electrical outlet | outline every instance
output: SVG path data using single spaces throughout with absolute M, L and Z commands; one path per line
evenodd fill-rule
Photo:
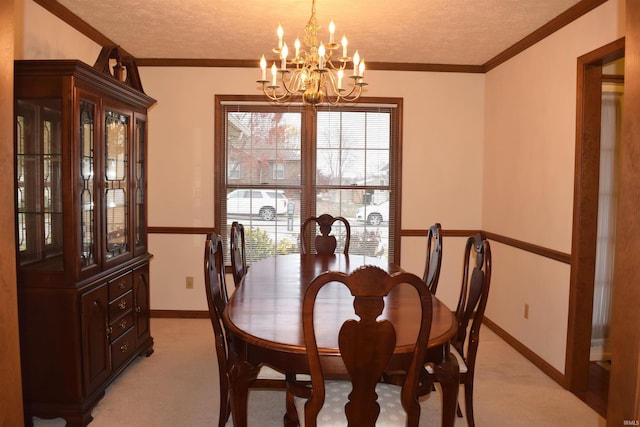
M 524 318 L 527 319 L 529 318 L 529 306 L 530 305 L 526 304 L 524 306 Z
M 186 288 L 189 289 L 193 289 L 194 285 L 193 280 L 195 279 L 191 276 L 187 276 L 186 279 Z

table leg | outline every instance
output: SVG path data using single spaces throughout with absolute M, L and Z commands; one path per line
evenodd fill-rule
M 434 374 L 436 378 L 441 385 L 442 391 L 442 427 L 454 427 L 458 402 L 459 380 L 460 382 L 459 371 L 459 365 L 456 358 L 450 354 L 447 354 L 444 361 L 434 366 Z

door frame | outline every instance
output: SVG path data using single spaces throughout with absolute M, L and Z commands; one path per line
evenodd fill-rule
M 577 95 L 573 225 L 570 278 L 568 330 L 565 366 L 565 387 L 574 392 L 587 391 L 593 305 L 596 249 L 600 150 L 602 80 L 602 65 L 624 57 L 626 39 L 622 38 L 577 58 Z

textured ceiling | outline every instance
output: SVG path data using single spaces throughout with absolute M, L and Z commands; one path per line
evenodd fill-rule
M 322 40 L 328 40 L 327 26 L 330 20 L 334 19 L 338 41 L 345 33 L 349 40 L 349 55 L 357 48 L 366 61 L 404 63 L 482 65 L 579 2 L 578 0 L 317 0 L 316 9 Z M 230 59 L 257 60 L 263 54 L 269 58 L 277 42 L 276 27 L 280 22 L 285 30 L 285 41 L 292 48 L 295 37 L 300 35 L 311 14 L 311 0 L 104 0 L 95 2 L 84 0 L 57 0 L 62 5 L 137 58 L 190 59 Z

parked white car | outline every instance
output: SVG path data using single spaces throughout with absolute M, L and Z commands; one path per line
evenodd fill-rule
M 368 224 L 374 225 L 378 225 L 385 221 L 389 221 L 389 201 L 385 201 L 377 205 L 366 205 L 358 209 L 356 216 L 357 220 L 364 221 Z
M 287 198 L 282 190 L 239 189 L 236 189 L 227 194 L 227 214 L 250 215 L 258 215 L 264 220 L 274 220 L 277 215 L 287 213 L 287 206 L 289 202 Z

